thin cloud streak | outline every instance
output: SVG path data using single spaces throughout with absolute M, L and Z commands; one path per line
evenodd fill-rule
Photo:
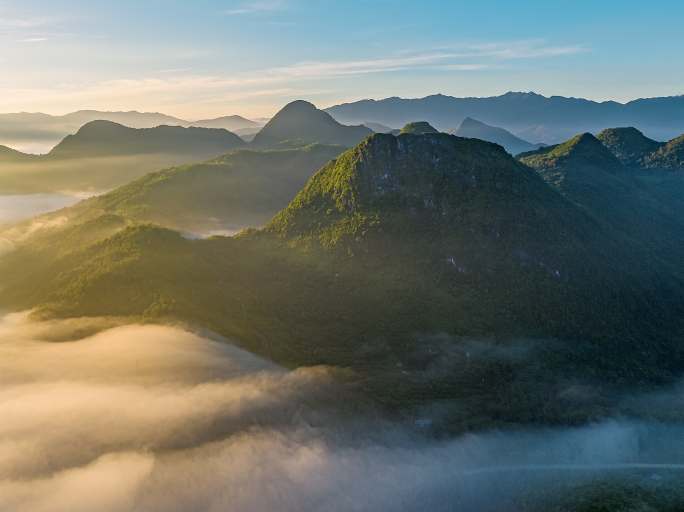
M 539 41 L 524 41 L 509 43 L 491 43 L 438 49 L 422 52 L 396 54 L 381 58 L 332 61 L 308 61 L 229 75 L 202 75 L 189 73 L 182 68 L 156 71 L 154 76 L 131 79 L 121 79 L 80 83 L 52 84 L 48 87 L 23 88 L 15 87 L 0 88 L 0 111 L 24 110 L 27 105 L 51 111 L 57 106 L 65 111 L 85 108 L 161 110 L 188 117 L 212 114 L 210 107 L 243 102 L 257 98 L 273 98 L 276 105 L 296 96 L 308 97 L 311 90 L 321 88 L 313 82 L 329 79 L 416 70 L 439 72 L 475 72 L 498 68 L 505 62 L 526 59 L 559 58 L 586 50 L 580 46 L 551 46 Z M 43 37 L 25 37 L 25 42 L 39 43 Z
M 232 9 L 224 10 L 223 14 L 227 16 L 234 16 L 254 14 L 261 14 L 283 10 L 285 7 L 285 1 L 273 0 L 269 1 L 265 0 L 266 1 L 256 1 L 243 3 L 238 7 Z

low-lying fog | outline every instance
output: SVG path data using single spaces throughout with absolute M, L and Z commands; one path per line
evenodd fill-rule
M 76 194 L 64 193 L 58 194 L 45 193 L 41 194 L 34 194 L 0 195 L 0 225 L 21 221 L 41 214 L 56 210 L 72 205 L 81 200 L 86 196 L 82 194 Z
M 33 323 L 25 313 L 0 316 L 0 511 L 251 511 L 518 510 L 530 495 L 563 482 L 581 482 L 612 474 L 637 473 L 639 477 L 653 482 L 684 475 L 679 462 L 684 460 L 684 429 L 677 425 L 614 420 L 586 427 L 484 432 L 449 440 L 429 439 L 415 425 L 394 426 L 371 415 L 350 417 L 349 394 L 335 378 L 335 370 L 323 368 L 282 369 L 231 346 L 175 327 L 118 324 L 114 318 Z M 649 464 L 676 464 L 664 468 Z

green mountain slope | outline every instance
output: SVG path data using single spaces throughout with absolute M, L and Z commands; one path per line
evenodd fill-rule
M 149 174 L 131 183 L 104 195 L 93 198 L 78 205 L 67 212 L 70 217 L 76 219 L 88 218 L 104 213 L 116 214 L 131 221 L 150 222 L 170 228 L 199 233 L 217 230 L 236 231 L 250 226 L 257 227 L 265 223 L 278 211 L 287 205 L 314 172 L 344 150 L 338 146 L 311 145 L 295 149 L 258 151 L 242 149 L 233 151 L 221 157 L 202 163 L 173 168 Z
M 469 117 L 463 120 L 458 129 L 454 130 L 454 135 L 462 137 L 480 139 L 498 144 L 505 148 L 508 152 L 514 155 L 522 152 L 531 151 L 539 147 L 514 135 L 505 129 L 488 125 Z
M 264 230 L 246 232 L 238 237 L 189 240 L 174 232 L 148 225 L 130 225 L 92 243 L 83 241 L 101 226 L 74 228 L 78 245 L 56 238 L 53 256 L 39 273 L 21 264 L 33 253 L 30 245 L 0 260 L 0 274 L 14 276 L 0 297 L 0 305 L 13 308 L 37 307 L 38 314 L 63 316 L 128 315 L 147 320 L 181 320 L 226 334 L 248 349 L 287 365 L 330 364 L 349 367 L 369 395 L 393 409 L 416 411 L 438 399 L 444 407 L 444 421 L 454 428 L 514 421 L 576 421 L 600 415 L 602 404 L 594 399 L 578 404 L 563 394 L 568 382 L 588 380 L 597 387 L 642 379 L 665 379 L 683 362 L 675 342 L 683 294 L 681 279 L 656 259 L 644 261 L 629 240 L 615 234 L 603 222 L 550 187 L 535 171 L 510 157 L 499 145 L 441 134 L 391 136 L 376 134 L 323 167 Z M 487 339 L 499 354 L 507 354 L 523 338 L 532 355 L 523 358 L 472 353 L 471 336 Z
M 281 145 L 300 145 L 314 143 L 353 146 L 372 133 L 370 129 L 364 126 L 346 126 L 337 122 L 327 113 L 318 109 L 313 105 L 305 101 L 295 101 L 287 105 L 272 118 L 253 139 L 253 145 L 260 147 L 269 147 Z
M 624 128 L 616 128 L 606 129 L 600 132 L 597 137 L 613 154 L 624 165 L 631 168 L 638 168 L 644 165 L 644 158 L 660 148 L 663 144 L 644 136 L 642 132 L 632 127 L 626 127 Z
M 592 134 L 581 134 L 562 144 L 519 155 L 522 162 L 534 168 L 544 180 L 574 203 L 582 208 L 614 235 L 628 239 L 645 261 L 650 255 L 669 261 L 674 265 L 684 256 L 684 217 L 670 205 L 660 199 L 629 170 Z M 635 154 L 630 150 L 621 154 Z
M 668 141 L 654 152 L 644 158 L 644 167 L 651 169 L 659 169 L 671 171 L 684 171 L 684 135 Z
M 423 134 L 434 134 L 439 132 L 427 122 L 422 121 L 420 122 L 412 122 L 407 124 L 400 130 L 400 134 L 412 134 L 416 135 Z

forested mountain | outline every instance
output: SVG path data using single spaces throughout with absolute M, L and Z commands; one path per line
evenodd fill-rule
M 291 200 L 313 173 L 344 150 L 338 146 L 312 145 L 293 149 L 260 151 L 244 149 L 234 150 L 216 159 L 153 172 L 108 193 L 88 199 L 70 208 L 40 217 L 37 222 L 50 223 L 57 219 L 68 219 L 59 229 L 69 229 L 105 214 L 119 216 L 123 223 L 148 222 L 198 235 L 214 232 L 233 232 L 248 227 L 258 227 L 265 223 Z M 13 238 L 21 237 L 22 229 L 18 225 Z M 33 223 L 29 222 L 24 224 L 28 230 Z
M 597 222 L 605 224 L 605 230 L 616 236 L 623 236 L 633 242 L 635 251 L 640 251 L 644 262 L 654 258 L 669 262 L 675 270 L 684 256 L 684 213 L 659 197 L 656 189 L 641 181 L 632 168 L 624 166 L 599 139 L 585 132 L 561 144 L 518 155 L 522 162 L 534 168 L 546 182 L 595 218 Z M 618 153 L 628 162 L 632 161 L 642 142 L 640 138 L 635 138 L 633 147 L 620 144 Z M 610 137 L 604 131 L 601 136 L 606 140 L 615 141 L 615 137 Z
M 567 175 L 558 183 L 574 184 L 570 162 L 589 162 L 598 170 L 618 177 L 624 167 L 595 140 L 585 136 L 531 158 L 536 171 L 516 160 L 495 144 L 438 133 L 372 136 L 324 166 L 263 230 L 251 230 L 237 237 L 190 240 L 173 231 L 129 221 L 119 214 L 106 212 L 86 222 L 16 241 L 16 249 L 0 259 L 0 272 L 8 277 L 0 301 L 4 308 L 36 308 L 37 314 L 51 316 L 125 315 L 149 320 L 178 319 L 228 335 L 246 348 L 287 365 L 328 364 L 350 368 L 363 391 L 392 410 L 414 410 L 429 400 L 459 401 L 458 407 L 445 409 L 443 420 L 451 429 L 505 422 L 574 421 L 600 416 L 610 406 L 599 398 L 563 394 L 569 380 L 590 380 L 597 389 L 639 379 L 661 381 L 683 367 L 682 353 L 676 341 L 681 334 L 683 284 L 681 271 L 641 248 L 642 242 L 615 231 L 601 212 L 580 203 L 572 190 L 538 174 L 542 168 Z M 526 358 L 467 356 L 462 341 L 472 336 L 490 340 L 503 353 L 519 346 L 517 340 L 529 340 Z M 201 172 L 174 171 L 172 179 L 211 172 L 211 165 Z M 131 190 L 145 189 L 143 181 Z

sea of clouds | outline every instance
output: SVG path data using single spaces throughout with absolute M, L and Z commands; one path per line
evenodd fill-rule
M 463 510 L 486 511 L 519 510 L 527 496 L 562 481 L 586 482 L 604 475 L 636 470 L 649 480 L 684 471 L 677 464 L 684 459 L 684 429 L 676 425 L 620 419 L 576 428 L 521 429 L 475 433 L 443 440 L 431 438 L 409 422 L 400 426 L 368 411 L 349 414 L 353 392 L 344 389 L 334 369 L 320 367 L 285 370 L 224 342 L 176 327 L 145 325 L 120 325 L 116 319 L 100 319 L 36 322 L 23 312 L 0 317 L 0 511 L 64 512 L 95 511 L 291 511 Z

